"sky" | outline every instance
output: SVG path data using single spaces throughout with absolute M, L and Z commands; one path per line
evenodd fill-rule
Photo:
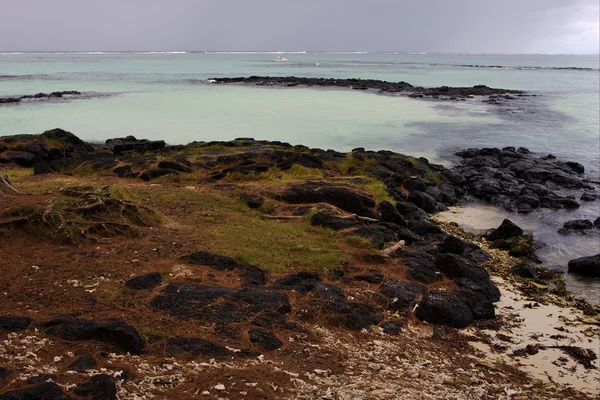
M 599 54 L 599 28 L 600 8 L 598 0 L 304 0 L 106 0 L 99 1 L 78 0 L 0 0 L 0 51 L 310 51 L 388 51 L 413 52 L 531 53 Z

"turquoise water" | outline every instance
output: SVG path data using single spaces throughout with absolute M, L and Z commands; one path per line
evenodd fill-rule
M 390 150 L 426 157 L 435 162 L 452 163 L 450 155 L 455 148 L 473 146 L 523 146 L 540 153 L 550 153 L 582 162 L 593 179 L 599 180 L 600 162 L 600 64 L 598 56 L 423 54 L 281 53 L 288 61 L 276 61 L 277 53 L 11 53 L 0 55 L 0 97 L 64 90 L 75 90 L 107 95 L 87 99 L 52 103 L 32 102 L 0 107 L 0 136 L 21 133 L 34 133 L 57 127 L 71 131 L 86 140 L 101 141 L 113 137 L 131 135 L 141 138 L 163 139 L 172 144 L 186 143 L 195 140 L 225 140 L 241 137 L 287 141 L 291 143 L 347 151 L 355 147 Z M 391 81 L 403 81 L 422 86 L 470 86 L 481 84 L 495 87 L 525 90 L 537 96 L 525 98 L 508 107 L 486 105 L 477 99 L 454 103 L 427 101 L 347 90 L 289 89 L 223 86 L 206 83 L 207 78 L 219 76 L 244 76 L 265 75 L 379 79 Z M 547 263 L 565 266 L 568 259 L 600 252 L 600 235 L 566 239 L 554 234 L 564 220 L 583 217 L 595 219 L 600 213 L 597 201 L 571 213 L 563 212 L 548 216 L 546 212 L 530 215 L 522 222 L 536 227 L 536 237 L 548 244 L 540 253 Z M 598 281 L 569 279 L 569 284 L 579 293 L 597 296 Z

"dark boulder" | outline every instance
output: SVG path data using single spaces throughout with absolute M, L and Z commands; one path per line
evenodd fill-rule
M 133 354 L 141 354 L 145 347 L 144 341 L 139 334 L 137 330 L 120 319 L 110 319 L 101 323 L 97 323 L 89 320 L 66 317 L 59 317 L 42 324 L 42 327 L 48 335 L 62 339 L 71 341 L 92 340 L 108 343 Z
M 579 259 L 570 260 L 568 263 L 568 268 L 569 272 L 574 272 L 583 275 L 589 276 L 600 277 L 600 254 L 596 254 L 596 255 L 578 258 Z
M 3 155 L 9 159 L 9 161 L 23 167 L 28 168 L 32 167 L 35 163 L 36 159 L 35 155 L 31 153 L 23 151 L 8 151 Z
M 487 240 L 491 242 L 500 239 L 509 239 L 514 237 L 523 235 L 523 230 L 515 224 L 509 219 L 504 219 L 502 223 L 499 227 L 495 229 L 486 236 Z
M 511 268 L 511 273 L 525 278 L 537 279 L 538 277 L 537 271 L 536 271 L 535 267 L 529 264 L 525 263 L 521 263 Z
M 237 271 L 241 277 L 245 279 L 247 285 L 262 285 L 266 283 L 267 277 L 263 270 L 257 266 L 245 264 L 241 264 L 229 257 L 217 255 L 202 251 L 200 251 L 189 255 L 181 257 L 180 260 L 184 261 L 191 264 L 209 266 L 217 270 L 226 270 Z
M 160 273 L 156 272 L 152 272 L 154 273 L 150 273 L 132 278 L 125 282 L 125 286 L 131 289 L 136 290 L 150 289 L 154 288 L 162 283 L 163 279 Z
M 251 343 L 255 344 L 265 351 L 270 351 L 278 349 L 283 346 L 283 342 L 271 331 L 260 329 L 255 329 L 248 332 L 249 339 Z
M 598 217 L 598 219 L 597 217 L 593 223 L 594 227 L 596 228 L 600 228 L 600 217 Z
M 570 230 L 588 230 L 593 228 L 593 223 L 589 220 L 572 220 L 564 223 L 563 228 Z
M 315 226 L 319 226 L 326 227 L 330 228 L 334 230 L 340 230 L 344 229 L 353 228 L 359 225 L 356 221 L 347 218 L 343 218 L 320 212 L 319 212 L 311 217 L 311 224 Z
M 151 306 L 172 316 L 199 320 L 211 323 L 225 324 L 233 322 L 247 322 L 260 315 L 270 315 L 273 322 L 284 319 L 285 314 L 290 313 L 291 307 L 287 296 L 275 290 L 261 287 L 247 287 L 238 289 L 204 286 L 193 284 L 169 283 L 161 294 L 151 301 Z
M 382 224 L 374 224 L 366 225 L 366 224 L 357 227 L 352 233 L 359 236 L 367 238 L 375 245 L 382 248 L 384 244 L 390 242 L 397 241 L 397 235 L 393 230 L 386 226 Z M 404 229 L 409 230 L 405 228 L 401 228 Z
M 462 328 L 468 326 L 474 319 L 473 312 L 463 297 L 458 293 L 438 291 L 432 291 L 425 294 L 416 310 L 415 314 L 420 320 L 436 324 L 445 325 L 456 328 Z
M 388 335 L 396 335 L 400 334 L 404 325 L 401 320 L 390 320 L 392 321 L 387 321 L 383 323 L 379 326 L 383 333 L 384 333 Z
M 178 175 L 180 173 L 177 171 L 172 169 L 158 168 L 154 168 L 156 169 L 152 169 L 142 172 L 139 176 L 139 178 L 145 181 L 149 181 L 153 180 L 162 176 L 176 174 L 174 175 Z
M 381 216 L 381 220 L 385 222 L 393 223 L 402 227 L 407 227 L 408 225 L 406 221 L 394 206 L 390 202 L 386 201 L 383 201 L 378 204 L 377 209 Z
M 27 384 L 36 385 L 44 383 L 50 380 L 54 381 L 55 380 L 57 379 L 57 376 L 53 374 L 41 374 L 39 375 L 35 375 L 30 377 L 25 381 Z
M 401 281 L 391 278 L 385 278 L 380 288 L 380 292 L 391 300 L 390 303 L 389 308 L 393 310 L 405 310 L 416 300 L 423 294 L 426 292 L 426 288 L 418 283 Z
M 98 368 L 98 362 L 93 357 L 89 356 L 81 356 L 74 361 L 68 366 L 68 370 L 72 370 L 80 372 L 84 372 L 89 370 L 93 370 Z
M 117 388 L 114 381 L 110 376 L 103 374 L 99 374 L 90 377 L 86 382 L 77 386 L 73 391 L 76 395 L 86 397 L 95 400 L 117 400 Z
M 580 200 L 589 202 L 590 201 L 594 201 L 598 199 L 599 198 L 598 194 L 594 193 L 585 192 L 580 196 Z
M 0 394 L 0 400 L 63 400 L 64 398 L 62 388 L 55 383 L 51 382 L 47 382 L 31 387 L 14 390 Z
M 122 178 L 127 176 L 133 172 L 132 169 L 133 168 L 129 165 L 121 165 L 123 166 L 119 166 L 113 169 L 113 173 Z
M 412 221 L 423 220 L 428 217 L 427 213 L 420 208 L 416 205 L 410 202 L 399 202 L 396 204 L 396 208 L 401 215 L 407 220 Z
M 491 319 L 495 317 L 495 306 L 492 304 L 500 299 L 500 293 L 493 283 L 485 284 L 480 283 L 467 278 L 459 278 L 455 280 L 460 289 L 459 294 L 465 301 L 471 310 L 473 314 L 474 319 Z
M 374 199 L 366 193 L 344 187 L 330 186 L 321 182 L 308 182 L 306 183 L 293 185 L 283 192 L 275 196 L 277 200 L 292 204 L 303 204 L 324 202 L 340 208 L 345 211 L 351 212 L 356 214 L 362 216 L 378 219 L 378 216 L 373 209 L 376 203 Z
M 428 213 L 432 213 L 436 211 L 436 207 L 437 203 L 435 199 L 426 193 L 416 190 L 410 191 L 407 201 L 412 203 L 423 210 Z
M 378 284 L 382 283 L 384 279 L 384 275 L 380 273 L 376 273 L 355 275 L 353 278 L 354 280 L 359 281 L 366 282 L 372 284 Z
M 452 235 L 448 235 L 438 247 L 439 253 L 451 253 L 463 256 L 471 261 L 479 263 L 490 259 L 489 254 L 479 248 L 476 244 L 464 241 Z
M 166 144 L 163 140 L 156 141 L 140 140 L 133 142 L 122 142 L 118 144 L 114 144 L 112 147 L 114 155 L 119 155 L 126 152 L 131 152 L 144 153 L 150 151 L 154 152 L 163 149 Z M 107 140 L 107 145 L 111 146 Z
M 189 173 L 193 172 L 193 169 L 187 166 L 177 162 L 171 161 L 164 161 L 164 160 L 159 162 L 158 167 L 159 168 L 176 170 L 177 171 L 185 173 Z
M 8 332 L 14 332 L 21 331 L 27 328 L 31 324 L 32 320 L 28 317 L 12 316 L 0 316 L 0 330 Z
M 166 350 L 169 355 L 177 355 L 185 353 L 189 359 L 195 359 L 201 356 L 214 357 L 224 357 L 233 355 L 233 353 L 226 348 L 211 342 L 205 340 L 194 338 L 189 338 L 178 337 L 174 338 L 169 338 L 166 343 Z
M 273 284 L 273 288 L 284 290 L 294 290 L 302 292 L 306 292 L 310 291 L 314 289 L 317 283 L 321 281 L 319 274 L 315 272 L 302 271 L 291 274 L 279 279 Z
M 263 204 L 265 200 L 262 196 L 254 194 L 245 194 L 240 197 L 240 199 L 246 203 L 249 208 L 255 209 L 260 208 Z
M 585 171 L 585 169 L 583 165 L 577 162 L 572 161 L 568 161 L 563 164 L 571 170 L 579 174 L 583 174 Z

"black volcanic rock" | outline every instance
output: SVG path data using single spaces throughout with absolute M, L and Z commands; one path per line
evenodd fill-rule
M 0 316 L 0 330 L 8 332 L 14 332 L 21 331 L 27 328 L 31 324 L 32 320 L 28 317 L 12 316 Z
M 151 289 L 161 284 L 163 280 L 161 274 L 157 272 L 152 272 L 154 273 L 150 273 L 143 275 L 134 277 L 125 282 L 125 286 L 129 288 L 134 290 L 138 290 Z
M 271 331 L 260 329 L 249 330 L 248 334 L 250 342 L 251 342 L 257 345 L 262 349 L 266 351 L 270 351 L 278 349 L 283 346 L 283 342 Z
M 419 319 L 431 323 L 445 325 L 456 328 L 462 328 L 468 326 L 474 319 L 473 313 L 466 301 L 461 295 L 457 293 L 438 291 L 431 291 L 426 293 L 416 309 L 415 314 Z
M 10 391 L 0 394 L 0 400 L 63 400 L 64 398 L 62 388 L 52 381 L 34 386 Z
M 501 225 L 488 234 L 486 237 L 490 242 L 500 239 L 509 239 L 514 237 L 523 235 L 523 230 L 515 224 L 510 219 L 504 219 Z
M 64 317 L 60 317 L 44 323 L 40 325 L 48 335 L 62 339 L 71 341 L 94 340 L 111 344 L 133 354 L 139 354 L 145 349 L 145 344 L 143 340 L 136 329 L 119 319 L 110 319 L 101 323 L 97 323 L 89 320 Z
M 179 258 L 181 260 L 191 264 L 209 266 L 217 270 L 232 270 L 239 272 L 240 277 L 244 278 L 246 284 L 253 285 L 264 285 L 266 282 L 266 274 L 262 269 L 256 266 L 247 264 L 242 264 L 229 257 L 217 255 L 202 251 L 201 251 L 185 256 Z
M 576 259 L 568 261 L 568 268 L 569 272 L 574 272 L 583 275 L 589 276 L 600 277 L 600 253 L 595 255 Z
M 74 393 L 79 396 L 87 397 L 93 400 L 117 400 L 117 388 L 115 382 L 110 376 L 104 374 L 92 375 L 85 383 L 79 385 L 74 389 Z
M 68 370 L 72 370 L 80 372 L 84 372 L 89 370 L 98 369 L 98 362 L 93 357 L 89 356 L 81 356 L 74 361 L 68 366 Z

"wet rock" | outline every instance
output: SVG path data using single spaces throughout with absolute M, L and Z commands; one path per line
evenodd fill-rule
M 294 273 L 277 280 L 273 285 L 273 288 L 284 290 L 294 290 L 302 292 L 306 292 L 310 291 L 314 289 L 317 283 L 321 281 L 319 274 L 315 272 L 302 271 L 300 272 Z
M 600 217 L 598 217 L 598 219 L 597 217 L 593 223 L 594 227 L 596 228 L 600 228 Z
M 568 268 L 569 272 L 574 272 L 583 275 L 589 276 L 600 277 L 600 253 L 595 255 L 576 259 L 568 261 Z
M 68 366 L 68 370 L 71 370 L 79 372 L 85 372 L 89 370 L 93 370 L 98 368 L 98 363 L 93 357 L 89 356 L 81 356 L 74 361 Z
M 31 324 L 32 320 L 28 317 L 12 316 L 0 316 L 0 330 L 8 332 L 15 332 L 24 330 Z
M 283 342 L 271 331 L 264 330 L 260 329 L 255 329 L 248 332 L 249 339 L 251 343 L 255 344 L 265 351 L 270 351 L 278 349 L 283 346 Z
M 495 249 L 507 250 L 509 254 L 514 257 L 528 257 L 532 259 L 536 259 L 535 252 L 535 243 L 533 239 L 533 235 L 524 235 L 506 239 L 499 239 L 494 241 L 490 243 L 490 248 Z
M 576 162 L 570 161 L 568 161 L 564 163 L 564 165 L 573 171 L 579 174 L 583 174 L 585 171 L 584 166 L 581 164 Z
M 514 237 L 523 235 L 523 230 L 515 224 L 509 219 L 504 219 L 502 223 L 499 227 L 495 229 L 486 236 L 487 240 L 491 242 L 500 239 L 509 239 Z
M 151 301 L 151 306 L 170 315 L 178 317 L 201 320 L 210 323 L 225 324 L 235 322 L 246 322 L 261 314 L 271 316 L 273 321 L 282 320 L 291 309 L 289 301 L 286 295 L 275 290 L 261 287 L 248 287 L 237 289 L 203 286 L 195 284 L 169 283 L 161 294 Z
M 133 354 L 141 354 L 145 347 L 144 341 L 139 334 L 137 330 L 120 319 L 110 319 L 101 323 L 97 323 L 89 320 L 66 317 L 59 317 L 40 325 L 48 335 L 62 339 L 71 341 L 94 340 L 110 344 Z
M 582 219 L 580 220 L 574 220 L 568 221 L 564 223 L 563 228 L 569 230 L 573 230 L 577 231 L 584 230 L 588 230 L 593 228 L 593 224 L 591 221 Z
M 425 287 L 418 283 L 401 281 L 391 278 L 385 278 L 380 288 L 380 292 L 391 300 L 389 308 L 395 310 L 405 310 L 420 296 L 426 292 Z
M 330 186 L 322 182 L 308 182 L 306 183 L 293 185 L 281 193 L 275 196 L 277 200 L 292 204 L 296 204 L 317 203 L 322 202 L 330 204 L 352 213 L 362 216 L 378 219 L 378 216 L 373 209 L 375 205 L 375 200 L 368 194 L 344 187 L 334 186 Z
M 193 172 L 193 169 L 187 166 L 177 162 L 171 161 L 166 161 L 164 160 L 159 162 L 158 167 L 158 168 L 175 170 L 176 171 L 185 173 L 189 173 Z
M 74 394 L 96 400 L 117 400 L 117 390 L 115 382 L 110 376 L 103 374 L 99 374 L 91 377 L 84 383 L 78 386 L 73 390 Z
M 253 285 L 264 285 L 267 279 L 266 275 L 262 269 L 254 265 L 242 264 L 238 263 L 233 259 L 229 257 L 217 255 L 202 251 L 200 251 L 189 255 L 181 257 L 180 260 L 184 261 L 191 264 L 209 266 L 217 270 L 226 270 L 237 271 L 239 272 L 239 276 L 245 279 L 246 284 Z
M 537 279 L 538 275 L 534 266 L 531 265 L 526 263 L 521 263 L 511 268 L 511 273 L 525 278 Z
M 241 200 L 245 202 L 249 208 L 255 209 L 260 208 L 263 204 L 265 200 L 262 196 L 257 195 L 253 194 L 245 194 L 240 197 Z
M 125 282 L 125 286 L 131 289 L 135 290 L 139 290 L 150 289 L 154 288 L 162 283 L 163 279 L 160 273 L 156 272 L 152 272 L 154 273 L 150 273 L 132 278 Z
M 415 314 L 420 320 L 436 324 L 445 325 L 456 328 L 462 328 L 467 326 L 474 320 L 473 313 L 471 309 L 463 297 L 457 293 L 438 291 L 432 291 L 425 294 L 415 312 Z
M 387 321 L 381 324 L 380 327 L 383 333 L 394 336 L 400 334 L 404 325 L 401 320 L 393 320 L 391 321 Z
M 408 225 L 406 221 L 394 206 L 390 202 L 386 201 L 383 201 L 378 204 L 377 209 L 381 216 L 381 220 L 385 222 L 393 223 L 402 227 L 407 227 Z
M 180 173 L 177 171 L 172 169 L 158 168 L 154 168 L 156 169 L 151 169 L 143 172 L 139 175 L 139 179 L 141 179 L 145 181 L 149 181 L 153 180 L 162 176 L 171 175 L 177 175 Z
M 55 383 L 51 382 L 47 382 L 31 387 L 14 390 L 0 394 L 0 400 L 60 400 L 64 399 L 62 388 Z
M 176 338 L 169 338 L 166 343 L 166 349 L 169 354 L 176 355 L 186 353 L 189 359 L 195 359 L 201 356 L 214 357 L 224 357 L 234 355 L 226 348 L 205 340 L 194 338 L 188 338 L 178 337 Z
M 588 202 L 597 200 L 599 198 L 598 194 L 586 192 L 582 194 L 580 198 L 581 201 L 586 201 Z

